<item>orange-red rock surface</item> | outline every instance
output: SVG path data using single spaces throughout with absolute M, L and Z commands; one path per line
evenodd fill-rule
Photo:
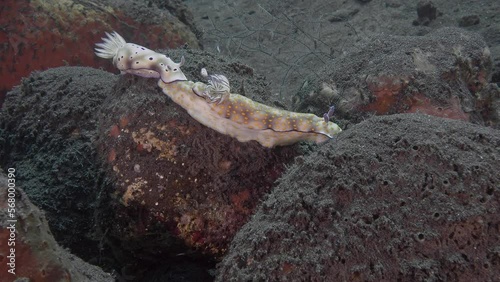
M 48 68 L 67 65 L 93 66 L 98 68 L 106 65 L 111 72 L 110 63 L 106 64 L 93 54 L 94 43 L 101 41 L 105 31 L 109 32 L 115 30 L 131 42 L 146 45 L 151 49 L 162 48 L 174 48 L 187 43 L 192 47 L 198 47 L 197 40 L 190 28 L 166 11 L 153 7 L 148 7 L 140 1 L 97 1 L 67 0 L 63 1 L 51 0 L 16 1 L 12 0 L 4 0 L 0 12 L 0 72 L 0 105 L 6 92 L 19 83 L 21 78 L 26 76 L 35 70 L 44 70 Z

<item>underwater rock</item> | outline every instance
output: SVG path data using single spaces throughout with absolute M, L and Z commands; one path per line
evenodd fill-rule
M 34 73 L 8 94 L 0 116 L 0 159 L 2 167 L 15 167 L 18 172 L 18 180 L 37 205 L 44 209 L 56 239 L 84 259 L 106 264 L 109 268 L 124 267 L 123 277 L 143 275 L 145 269 L 154 268 L 160 273 L 166 272 L 158 262 L 168 262 L 171 268 L 185 259 L 184 264 L 192 264 L 192 256 L 213 268 L 213 259 L 222 256 L 235 233 L 246 222 L 263 195 L 269 191 L 288 163 L 299 153 L 300 146 L 292 146 L 268 149 L 254 141 L 244 143 L 199 124 L 161 92 L 156 80 L 127 75 L 116 75 L 96 69 L 76 67 L 62 67 Z M 184 49 L 168 51 L 173 58 L 186 57 L 185 74 L 194 80 L 201 80 L 200 67 L 209 66 L 227 75 L 238 92 L 260 102 L 275 106 L 270 97 L 267 82 L 249 67 L 200 51 Z
M 284 164 L 290 162 L 298 153 L 297 146 L 280 147 L 270 150 L 253 141 L 241 143 L 234 138 L 220 134 L 194 120 L 182 109 L 160 92 L 155 80 L 124 76 L 119 81 L 105 103 L 98 142 L 100 154 L 110 166 L 107 176 L 113 179 L 113 188 L 107 192 L 113 195 L 110 205 L 112 226 L 109 226 L 108 235 L 122 241 L 125 248 L 139 256 L 145 256 L 150 250 L 143 245 L 156 245 L 155 252 L 159 252 L 158 247 L 165 243 L 163 251 L 180 248 L 179 241 L 189 248 L 214 257 L 222 256 L 235 233 L 249 218 L 260 199 L 267 193 L 284 170 Z M 233 74 L 234 88 L 259 86 L 253 73 Z M 189 58 L 183 67 L 183 71 L 195 70 L 197 65 L 203 65 L 203 53 L 191 52 L 185 58 Z M 231 69 L 233 65 L 229 64 L 216 69 Z M 149 234 L 165 234 L 154 238 Z M 261 88 L 253 93 L 263 92 L 265 88 Z M 189 78 L 196 75 L 185 73 Z
M 22 84 L 8 93 L 0 115 L 0 161 L 3 168 L 14 167 L 17 171 L 17 178 L 32 201 L 40 208 L 44 210 L 54 236 L 59 243 L 84 259 L 89 259 L 100 254 L 96 244 L 94 215 L 98 206 L 99 192 L 101 188 L 103 174 L 96 161 L 97 150 L 94 144 L 98 123 L 98 113 L 106 97 L 118 79 L 115 75 L 101 70 L 79 67 L 60 67 L 41 72 L 34 72 L 30 77 L 23 79 Z
M 417 11 L 418 19 L 414 21 L 413 20 L 413 25 L 422 25 L 427 26 L 441 14 L 437 9 L 432 1 L 426 0 L 422 0 L 418 2 L 417 7 Z
M 8 179 L 6 174 L 1 170 L 0 175 L 0 241 L 0 268 L 2 281 L 38 281 L 43 282 L 66 281 L 116 281 L 113 277 L 99 268 L 83 261 L 58 245 L 51 233 L 43 212 L 31 203 L 28 197 L 19 184 L 15 186 L 10 185 L 8 191 Z M 15 212 L 8 212 L 8 203 L 14 203 Z M 15 180 L 16 171 L 12 171 L 14 176 L 8 178 Z M 13 267 L 15 275 L 7 271 Z M 11 236 L 11 230 L 14 230 L 15 236 Z M 7 242 L 14 243 L 7 246 Z M 10 220 L 16 220 L 12 224 Z M 9 199 L 15 200 L 8 202 Z
M 475 281 L 494 281 L 500 272 L 500 183 L 500 131 L 465 122 L 418 114 L 397 114 L 397 115 L 373 117 L 339 134 L 335 141 L 320 147 L 318 151 L 300 159 L 280 178 L 279 183 L 258 208 L 252 218 L 236 235 L 227 254 L 218 266 L 217 281 L 385 281 L 389 280 L 412 281 L 460 280 Z
M 470 15 L 462 17 L 458 21 L 458 25 L 461 27 L 468 27 L 472 26 L 477 25 L 480 23 L 480 17 L 477 15 Z
M 500 100 L 500 90 L 493 84 L 487 83 L 491 78 L 492 62 L 489 49 L 481 37 L 475 33 L 456 28 L 443 28 L 423 36 L 393 36 L 381 35 L 362 42 L 350 52 L 333 60 L 319 74 L 319 78 L 312 77 L 308 79 L 295 99 L 295 106 L 298 111 L 308 111 L 320 114 L 325 105 L 335 104 L 337 111 L 336 116 L 356 123 L 373 114 L 382 115 L 401 113 L 423 113 L 436 116 L 468 121 L 499 128 L 500 122 L 498 104 Z
M 60 1 L 52 0 L 18 1 L 7 0 L 2 2 L 2 8 L 0 12 L 0 25 L 4 28 L 0 29 L 0 59 L 3 65 L 0 71 L 1 80 L 0 85 L 0 106 L 6 93 L 24 77 L 34 70 L 42 70 L 52 67 L 71 65 L 79 65 L 99 67 L 104 64 L 92 52 L 95 43 L 101 41 L 102 31 L 118 31 L 135 42 L 142 43 L 154 49 L 159 48 L 175 48 L 187 43 L 193 48 L 199 47 L 199 43 L 194 33 L 189 26 L 195 25 L 183 22 L 171 14 L 173 7 L 169 7 L 170 11 L 158 8 L 154 5 L 148 5 L 141 1 L 109 0 L 92 2 L 77 0 Z M 109 63 L 106 69 L 115 71 Z M 182 5 L 175 5 L 176 9 L 182 10 Z M 183 16 L 183 21 L 188 21 L 189 17 Z M 185 15 L 185 11 L 180 14 Z

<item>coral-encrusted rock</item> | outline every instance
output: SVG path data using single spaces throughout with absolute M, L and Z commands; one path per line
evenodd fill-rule
M 314 153 L 298 161 L 281 179 L 279 184 L 256 211 L 254 217 L 236 234 L 228 253 L 219 266 L 217 281 L 415 281 L 496 281 L 500 272 L 500 152 L 500 131 L 464 122 L 415 114 L 372 117 L 337 136 L 336 142 L 330 142 Z
M 17 170 L 17 180 L 21 182 L 25 191 L 36 205 L 44 210 L 51 225 L 51 229 L 59 243 L 85 259 L 99 255 L 95 234 L 94 214 L 98 208 L 99 191 L 102 184 L 102 174 L 95 159 L 97 151 L 92 141 L 96 138 L 99 108 L 119 77 L 110 73 L 95 69 L 78 67 L 63 67 L 34 73 L 8 94 L 0 114 L 0 161 L 4 169 L 14 166 Z
M 417 112 L 442 117 L 464 120 L 496 127 L 500 126 L 500 113 L 497 105 L 500 100 L 500 90 L 495 85 L 487 83 L 491 77 L 492 62 L 488 47 L 478 34 L 455 28 L 443 28 L 424 36 L 392 36 L 382 35 L 362 42 L 350 52 L 332 61 L 320 72 L 319 77 L 312 77 L 296 98 L 296 107 L 301 111 L 307 110 L 320 114 L 326 105 L 333 103 L 338 107 L 337 116 L 357 123 L 371 114 L 384 115 L 388 114 Z
M 109 0 L 92 2 L 77 0 L 60 1 L 56 0 L 45 0 L 23 1 L 3 0 L 0 12 L 0 61 L 2 61 L 0 88 L 0 105 L 6 92 L 19 83 L 21 77 L 27 76 L 32 71 L 67 65 L 79 65 L 99 67 L 105 64 L 92 53 L 95 43 L 100 41 L 105 32 L 116 30 L 129 41 L 147 46 L 152 49 L 161 48 L 174 48 L 187 43 L 194 48 L 199 45 L 196 36 L 189 26 L 193 23 L 184 23 L 169 12 L 158 8 L 154 5 L 148 5 L 141 1 Z M 181 5 L 176 6 L 185 21 L 189 20 Z M 108 70 L 112 69 L 111 64 L 107 63 Z M 177 12 L 169 7 L 172 12 Z
M 9 191 L 7 175 L 0 170 L 0 242 L 0 269 L 2 281 L 37 281 L 41 282 L 84 281 L 116 281 L 113 277 L 100 269 L 83 261 L 58 245 L 51 233 L 43 213 L 31 203 L 19 184 L 15 187 L 9 186 L 14 191 Z M 8 211 L 8 203 L 14 204 L 14 212 Z M 11 237 L 11 230 L 6 227 L 15 228 L 15 236 Z M 13 267 L 15 275 L 7 271 Z M 15 170 L 11 179 L 15 180 Z M 8 196 L 12 192 L 14 197 Z M 15 201 L 8 202 L 8 198 Z M 7 242 L 14 243 L 8 246 Z M 10 257 L 15 257 L 12 261 Z M 10 237 L 14 239 L 9 241 Z M 14 222 L 8 220 L 16 220 Z
M 119 269 L 126 264 L 139 265 L 137 269 L 126 268 L 126 275 L 146 273 L 140 267 L 158 267 L 159 273 L 165 273 L 165 263 L 171 267 L 184 258 L 199 255 L 193 248 L 208 254 L 209 258 L 222 255 L 239 227 L 244 224 L 263 194 L 268 192 L 283 170 L 283 165 L 297 154 L 299 146 L 266 150 L 255 142 L 242 143 L 202 126 L 169 100 L 157 85 L 157 79 L 147 79 L 129 75 L 120 76 L 94 69 L 75 67 L 62 67 L 34 74 L 8 94 L 0 116 L 0 160 L 3 167 L 16 167 L 18 179 L 35 203 L 44 209 L 56 239 L 63 245 L 87 260 L 94 260 Z M 201 51 L 185 50 L 170 50 L 169 54 L 176 60 L 183 55 L 187 58 L 183 70 L 190 79 L 201 80 L 200 67 L 215 69 L 228 76 L 234 91 L 273 106 L 264 78 L 253 73 L 252 69 L 236 62 L 229 62 Z M 101 160 L 108 164 L 109 170 L 103 170 Z M 178 253 L 187 254 L 179 258 Z M 151 265 L 160 261 L 160 265 Z
M 212 256 L 223 255 L 230 241 L 239 228 L 245 223 L 262 196 L 270 190 L 274 182 L 284 169 L 284 165 L 295 156 L 297 147 L 279 147 L 271 150 L 254 142 L 240 143 L 235 139 L 218 133 L 192 119 L 184 110 L 168 99 L 156 85 L 156 80 L 124 76 L 119 82 L 105 104 L 99 143 L 103 158 L 109 163 L 110 171 L 109 176 L 114 178 L 113 199 L 111 205 L 113 225 L 109 227 L 109 235 L 123 242 L 125 247 L 138 256 L 150 251 L 144 245 L 158 244 L 166 251 L 176 248 L 175 241 L 162 237 L 152 238 L 150 234 L 164 234 L 174 237 L 184 244 Z M 234 89 L 248 89 L 248 85 L 257 85 L 251 73 L 236 74 L 229 71 L 234 65 L 225 66 L 231 75 Z M 194 66 L 203 65 L 203 56 L 190 52 L 185 70 L 200 69 Z M 224 67 L 210 66 L 225 73 Z M 158 247 L 157 252 L 163 251 Z

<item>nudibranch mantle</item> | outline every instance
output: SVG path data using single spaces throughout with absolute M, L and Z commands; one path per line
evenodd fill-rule
M 176 103 L 182 107 L 196 120 L 204 125 L 217 131 L 235 138 L 241 142 L 255 140 L 263 146 L 268 147 L 287 145 L 302 141 L 313 141 L 319 144 L 333 137 L 333 135 L 342 131 L 338 125 L 332 122 L 327 122 L 313 114 L 296 113 L 275 108 L 259 103 L 240 95 L 228 93 L 219 102 L 212 102 L 203 94 L 209 86 L 201 82 L 181 81 L 166 84 L 160 80 L 157 85 Z
M 132 43 L 127 43 L 118 33 L 114 32 L 110 34 L 106 32 L 107 38 L 102 38 L 104 42 L 95 44 L 99 48 L 95 48 L 96 55 L 102 58 L 113 59 L 113 64 L 123 73 L 129 73 L 144 77 L 148 77 L 159 78 L 166 83 L 170 83 L 176 81 L 183 81 L 187 79 L 180 68 L 184 63 L 184 57 L 182 57 L 180 63 L 175 63 L 168 57 L 163 54 L 154 51 L 142 46 Z

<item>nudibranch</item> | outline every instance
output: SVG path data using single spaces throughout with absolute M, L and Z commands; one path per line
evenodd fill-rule
M 176 81 L 183 81 L 187 79 L 180 69 L 184 62 L 183 56 L 180 63 L 174 63 L 169 57 L 139 45 L 132 43 L 127 43 L 118 33 L 114 32 L 110 34 L 106 32 L 107 38 L 102 38 L 104 42 L 95 44 L 99 48 L 95 48 L 95 54 L 102 58 L 109 59 L 113 59 L 113 64 L 123 73 L 129 73 L 144 77 L 160 78 L 166 83 L 170 83 Z
M 254 101 L 238 94 L 231 93 L 228 79 L 222 75 L 208 75 L 206 70 L 202 68 L 202 76 L 207 77 L 208 83 L 188 81 L 180 69 L 183 62 L 176 64 L 164 55 L 160 54 L 138 45 L 125 42 L 115 31 L 102 43 L 96 44 L 103 49 L 95 49 L 98 56 L 105 58 L 112 58 L 116 66 L 123 72 L 149 77 L 160 77 L 158 84 L 165 94 L 189 113 L 196 120 L 202 124 L 220 133 L 231 136 L 242 142 L 254 140 L 258 142 L 263 146 L 271 148 L 275 146 L 289 145 L 301 141 L 313 141 L 317 143 L 321 143 L 330 139 L 336 134 L 342 131 L 339 126 L 329 120 L 333 113 L 333 106 L 323 119 L 313 114 L 297 113 L 271 107 Z M 172 68 L 168 68 L 168 66 L 175 66 L 176 71 Z M 132 68 L 136 65 L 142 68 Z M 163 68 L 166 64 L 168 71 Z M 166 79 L 164 79 L 164 69 Z M 142 54 L 139 49 L 144 51 Z

